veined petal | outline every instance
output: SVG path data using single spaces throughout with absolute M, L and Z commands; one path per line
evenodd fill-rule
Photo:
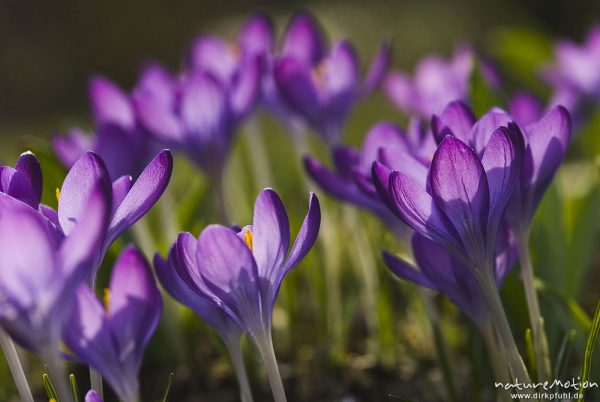
M 471 131 L 471 144 L 480 157 L 481 156 L 493 133 L 501 126 L 507 127 L 512 120 L 511 116 L 501 109 L 492 109 L 486 113 L 476 122 Z
M 27 204 L 33 208 L 36 209 L 39 203 L 30 183 L 26 177 L 14 168 L 7 166 L 2 166 L 0 169 L 0 191 L 13 197 Z
M 454 229 L 449 223 L 447 218 L 434 202 L 432 196 L 427 193 L 424 188 L 415 181 L 410 176 L 398 171 L 393 171 L 389 177 L 389 185 L 391 197 L 394 206 L 394 210 L 409 226 L 422 235 L 448 248 L 455 249 L 461 249 L 461 242 L 460 238 Z
M 283 278 L 283 277 L 303 259 L 313 246 L 317 238 L 320 226 L 321 216 L 320 204 L 316 195 L 311 192 L 310 194 L 308 211 L 292 247 L 285 265 L 279 280 L 280 284 Z
M 468 145 L 470 142 L 470 136 L 471 130 L 476 120 L 474 115 L 470 108 L 461 101 L 453 101 L 446 106 L 439 118 L 436 115 L 432 120 L 432 124 L 431 125 L 434 136 L 440 144 L 446 134 L 445 129 L 449 129 L 452 134 Z
M 275 282 L 279 272 L 287 256 L 290 240 L 290 229 L 288 217 L 283 204 L 276 192 L 271 189 L 265 189 L 258 196 L 255 203 L 253 220 L 251 249 L 258 268 L 259 278 L 265 282 L 261 282 L 261 287 L 263 294 L 267 294 L 269 290 L 276 286 Z
M 383 257 L 386 264 L 393 274 L 400 278 L 428 288 L 435 290 L 439 290 L 434 283 L 433 283 L 414 267 L 403 260 L 398 258 L 387 252 L 383 252 Z
M 286 29 L 282 49 L 282 56 L 291 56 L 309 65 L 315 64 L 321 60 L 324 55 L 325 42 L 321 28 L 316 20 L 311 14 L 301 11 L 294 15 Z
M 135 123 L 135 115 L 128 96 L 118 87 L 113 83 L 105 78 L 98 76 L 91 78 L 89 85 L 89 93 L 93 115 L 95 120 L 100 124 L 114 124 L 126 129 L 130 129 L 134 127 Z
M 375 90 L 379 86 L 387 71 L 391 60 L 392 50 L 391 41 L 387 40 L 381 43 L 379 51 L 373 60 L 368 70 L 362 86 L 362 96 L 367 96 Z
M 112 183 L 112 200 L 111 217 L 115 213 L 117 209 L 121 204 L 131 189 L 133 184 L 133 180 L 131 176 L 126 175 L 120 177 Z
M 404 148 L 398 147 L 386 147 L 379 150 L 378 160 L 384 165 L 393 170 L 401 171 L 409 176 L 425 188 L 426 186 L 428 171 L 427 167 L 419 160 L 417 159 Z
M 171 153 L 167 150 L 163 150 L 151 161 L 138 178 L 114 214 L 107 233 L 107 245 L 112 243 L 122 232 L 142 217 L 158 200 L 168 185 L 171 176 L 173 165 L 173 159 Z
M 430 184 L 434 202 L 444 213 L 472 252 L 477 253 L 486 243 L 486 235 L 490 202 L 490 193 L 485 171 L 477 156 L 464 142 L 453 136 L 447 136 L 440 145 L 434 156 L 430 171 Z
M 244 326 L 244 330 L 249 332 L 256 328 L 256 325 L 262 325 L 262 310 L 259 287 L 260 283 L 257 266 L 251 251 L 242 239 L 231 229 L 220 225 L 209 225 L 201 234 L 198 240 L 197 257 L 197 265 L 201 275 L 208 285 L 229 310 L 233 314 L 232 318 Z
M 145 259 L 135 247 L 129 246 L 121 254 L 114 265 L 110 283 L 110 292 L 108 308 L 113 336 L 121 353 L 121 359 L 126 360 L 130 359 L 138 367 L 142 357 L 143 351 L 155 330 L 159 320 L 162 309 L 162 300 L 149 266 Z M 133 345 L 133 350 L 128 351 L 129 345 Z M 126 357 L 127 352 L 132 353 Z
M 65 235 L 69 235 L 76 225 L 78 221 L 86 212 L 86 204 L 94 187 L 99 180 L 102 183 L 106 196 L 112 204 L 110 177 L 105 165 L 101 158 L 93 152 L 87 152 L 76 162 L 67 174 L 60 190 L 60 197 L 58 205 L 58 215 L 60 224 Z

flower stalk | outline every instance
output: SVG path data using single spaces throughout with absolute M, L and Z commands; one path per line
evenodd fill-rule
M 0 346 L 1 346 L 7 361 L 7 363 L 11 372 L 20 397 L 23 402 L 34 402 L 33 397 L 30 389 L 21 363 L 15 346 L 12 340 L 4 330 L 0 329 Z
M 533 334 L 538 376 L 539 381 L 543 381 L 549 379 L 551 375 L 551 366 L 548 348 L 548 343 L 545 331 L 537 294 L 534 283 L 533 267 L 529 250 L 529 235 L 528 231 L 522 230 L 517 233 L 517 245 L 528 311 Z
M 243 357 L 243 353 L 241 347 L 239 338 L 237 339 L 225 339 L 224 341 L 234 367 L 240 388 L 240 398 L 242 402 L 253 402 L 253 399 L 249 381 Z
M 272 391 L 275 402 L 286 402 L 287 400 L 279 370 L 274 351 L 271 334 L 268 332 L 254 341 L 264 364 L 267 375 Z

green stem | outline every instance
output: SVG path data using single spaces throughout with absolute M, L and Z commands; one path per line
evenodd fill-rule
M 15 346 L 12 340 L 4 330 L 0 329 L 0 343 L 17 388 L 17 390 L 22 401 L 27 402 L 34 402 L 33 397 L 26 378 L 24 371 Z
M 214 190 L 216 207 L 219 215 L 220 223 L 225 225 L 229 225 L 231 223 L 229 217 L 230 219 L 227 209 L 226 201 L 227 201 L 225 192 L 224 183 L 224 172 L 222 172 L 213 178 L 213 186 Z
M 497 331 L 500 341 L 503 346 L 506 353 L 511 374 L 513 378 L 527 383 L 531 382 L 530 378 L 511 331 L 510 326 L 497 289 L 495 280 L 491 274 L 492 270 L 488 269 L 481 273 L 476 269 L 476 276 L 482 288 L 484 296 L 490 309 L 490 314 Z
M 65 366 L 58 352 L 43 355 L 43 360 L 47 365 L 49 374 L 56 388 L 55 390 L 60 402 L 73 402 L 71 390 L 67 380 Z
M 263 361 L 265 368 L 268 377 L 275 402 L 287 402 L 287 400 L 275 355 L 271 336 L 269 331 L 263 336 L 258 337 L 256 345 Z
M 102 376 L 98 371 L 91 367 L 89 367 L 91 389 L 95 390 L 100 396 L 103 400 L 104 399 L 103 390 L 103 380 Z
M 536 288 L 535 290 L 533 267 L 529 250 L 529 236 L 528 231 L 521 230 L 517 234 L 517 245 L 525 293 L 529 316 L 532 328 L 537 366 L 538 378 L 540 382 L 550 379 L 551 373 L 551 365 L 549 356 L 548 343 L 544 328 L 543 319 L 540 308 Z
M 260 189 L 274 185 L 274 180 L 271 172 L 268 151 L 267 153 L 262 133 L 260 129 L 258 118 L 253 118 L 247 124 L 247 149 L 253 171 L 255 181 Z
M 240 397 L 242 402 L 252 402 L 253 400 L 252 394 L 245 365 L 239 337 L 238 339 L 224 340 L 227 349 L 234 367 L 240 388 Z

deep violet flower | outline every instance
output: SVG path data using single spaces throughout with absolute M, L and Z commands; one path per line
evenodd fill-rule
M 42 173 L 40 165 L 34 154 L 30 152 L 25 152 L 19 156 L 14 168 L 9 166 L 0 166 L 0 192 L 11 196 L 25 203 L 34 209 L 38 209 L 42 196 Z
M 555 59 L 553 64 L 542 71 L 542 75 L 554 88 L 554 94 L 550 104 L 561 104 L 573 111 L 579 110 L 583 102 L 587 100 L 596 103 L 600 101 L 600 26 L 594 26 L 588 33 L 583 43 L 579 45 L 569 40 L 560 40 L 555 47 Z
M 290 239 L 290 226 L 284 206 L 278 195 L 272 189 L 265 189 L 258 196 L 255 204 L 253 224 L 238 231 L 225 226 L 209 225 L 196 240 L 185 234 L 181 235 L 175 247 L 183 261 L 175 264 L 176 272 L 189 288 L 202 295 L 229 316 L 254 342 L 264 360 L 275 398 L 278 402 L 286 399 L 274 355 L 271 339 L 272 310 L 283 279 L 311 249 L 316 239 L 320 223 L 320 206 L 316 196 L 311 193 L 308 212 L 291 249 L 288 254 Z M 184 301 L 185 293 L 178 293 L 178 298 Z
M 137 402 L 139 398 L 139 384 L 138 375 L 144 351 L 158 324 L 162 307 L 162 299 L 149 266 L 138 250 L 131 246 L 123 251 L 114 266 L 109 287 L 106 291 L 104 306 L 86 284 L 78 288 L 72 311 L 63 332 L 63 339 L 65 343 L 78 359 L 98 370 L 109 383 L 121 400 L 125 402 Z
M 64 234 L 48 219 L 28 205 L 0 192 L 0 246 L 3 251 L 0 255 L 0 324 L 15 341 L 30 349 L 47 356 L 58 357 L 61 329 L 71 307 L 71 302 L 78 285 L 83 282 L 93 268 L 100 252 L 107 226 L 110 204 L 100 179 L 89 183 L 89 190 L 80 202 L 87 212 L 73 225 L 68 233 Z
M 456 100 L 466 101 L 468 97 L 469 82 L 474 66 L 474 55 L 469 46 L 459 46 L 455 50 L 453 55 L 448 61 L 437 55 L 428 55 L 421 59 L 416 66 L 413 77 L 404 72 L 398 71 L 393 71 L 388 74 L 384 82 L 384 88 L 387 95 L 398 108 L 408 114 L 415 114 L 428 119 L 434 114 L 440 113 L 443 108 L 450 102 Z M 482 64 L 484 77 L 490 84 L 495 84 L 497 79 L 493 70 L 489 64 Z
M 252 402 L 252 396 L 240 345 L 242 330 L 238 324 L 230 318 L 228 314 L 210 298 L 206 294 L 195 291 L 181 275 L 186 275 L 187 271 L 199 272 L 195 254 L 197 239 L 188 232 L 182 232 L 171 248 L 166 261 L 157 253 L 154 258 L 154 265 L 156 274 L 163 287 L 177 301 L 189 307 L 201 318 L 215 329 L 223 341 L 232 360 L 240 386 L 241 400 L 245 402 Z M 202 280 L 201 276 L 196 276 L 196 280 Z M 202 285 L 207 288 L 206 284 Z
M 133 94 L 133 99 L 137 115 L 144 127 L 154 136 L 163 143 L 174 149 L 182 151 L 197 166 L 213 177 L 218 177 L 221 173 L 237 129 L 253 108 L 260 92 L 261 60 L 259 56 L 252 55 L 244 58 L 237 74 L 229 80 L 224 80 L 213 70 L 196 68 L 175 77 L 158 65 L 151 65 L 144 72 Z
M 316 20 L 307 12 L 299 12 L 292 18 L 285 32 L 283 46 L 274 66 L 274 79 L 281 98 L 293 113 L 331 145 L 337 144 L 340 140 L 343 128 L 349 114 L 356 104 L 375 89 L 385 74 L 391 57 L 391 46 L 387 41 L 382 44 L 363 81 L 360 77 L 358 58 L 351 43 L 345 40 L 338 41 L 328 49 L 324 36 Z
M 338 199 L 354 204 L 368 210 L 380 218 L 382 222 L 394 232 L 402 237 L 406 237 L 408 228 L 396 219 L 380 198 L 372 181 L 371 168 L 373 161 L 379 161 L 391 170 L 407 170 L 424 178 L 432 156 L 436 148 L 436 144 L 429 130 L 425 130 L 422 124 L 416 119 L 412 119 L 406 133 L 395 124 L 386 122 L 379 123 L 372 127 L 367 134 L 360 149 L 353 148 L 340 145 L 333 148 L 332 153 L 335 171 L 330 171 L 314 158 L 306 157 L 304 161 L 307 171 L 320 187 Z
M 389 253 L 384 252 L 384 260 L 393 273 L 400 278 L 444 294 L 450 298 L 482 331 L 486 330 L 491 318 L 489 309 L 481 289 L 472 273 L 461 263 L 445 250 L 434 242 L 415 232 L 412 238 L 411 246 L 417 269 L 412 264 Z M 516 258 L 516 250 L 514 244 L 514 239 L 509 231 L 505 230 L 498 238 L 495 253 L 495 263 L 493 273 L 498 289 L 502 286 L 504 279 L 514 265 Z
M 91 150 L 102 157 L 113 180 L 125 175 L 130 175 L 137 178 L 144 168 L 160 149 L 158 142 L 141 127 L 136 117 L 132 102 L 128 94 L 106 78 L 95 76 L 90 81 L 88 90 L 91 106 L 94 126 L 92 135 L 87 134 L 79 128 L 73 128 L 65 136 L 56 136 L 53 140 L 54 150 L 61 161 L 67 168 L 72 167 L 79 158 L 87 151 Z
M 101 397 L 96 391 L 92 390 L 91 390 L 87 392 L 85 396 L 84 402 L 103 402 L 102 398 Z
M 111 207 L 108 218 L 108 225 L 104 233 L 101 252 L 96 263 L 96 267 L 90 274 L 90 281 L 94 286 L 97 271 L 105 253 L 116 238 L 143 216 L 159 199 L 169 182 L 173 164 L 172 156 L 168 150 L 163 150 L 152 160 L 140 175 L 138 179 L 134 182 L 130 176 L 123 176 L 111 183 L 107 169 L 102 159 L 92 152 L 87 152 L 76 162 L 68 173 L 60 189 L 57 193 L 59 199 L 57 213 L 48 208 L 43 211 L 65 235 L 69 235 L 77 226 L 77 222 L 91 212 L 85 205 L 85 201 L 97 181 L 101 182 L 104 196 L 111 201 Z

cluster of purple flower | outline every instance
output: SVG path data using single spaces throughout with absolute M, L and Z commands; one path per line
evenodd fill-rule
M 384 42 L 362 81 L 356 53 L 349 42 L 342 40 L 329 46 L 317 21 L 302 11 L 291 19 L 278 49 L 271 21 L 260 13 L 250 18 L 233 43 L 214 36 L 203 36 L 192 44 L 182 72 L 174 75 L 155 63 L 146 67 L 129 95 L 106 79 L 97 77 L 89 83 L 95 134 L 91 137 L 76 129 L 54 141 L 55 153 L 70 170 L 57 194 L 58 210 L 41 203 L 42 171 L 33 153 L 22 154 L 14 167 L 0 167 L 0 327 L 21 345 L 44 356 L 50 364 L 60 360 L 62 341 L 69 347 L 69 357 L 97 369 L 123 401 L 139 401 L 138 373 L 144 349 L 158 324 L 163 302 L 148 263 L 134 245 L 126 248 L 116 262 L 103 304 L 94 294 L 97 272 L 110 245 L 157 202 L 170 180 L 173 163 L 168 147 L 182 152 L 211 178 L 220 177 L 238 127 L 261 105 L 290 127 L 307 126 L 321 136 L 330 149 L 335 168 L 330 170 L 312 156 L 304 158 L 307 172 L 326 193 L 369 210 L 403 240 L 410 236 L 411 259 L 384 253 L 386 263 L 396 276 L 447 295 L 480 329 L 495 328 L 513 377 L 527 378 L 497 291 L 518 257 L 523 258 L 534 213 L 567 151 L 571 136 L 570 115 L 563 106 L 554 106 L 542 114 L 539 105 L 525 94 L 514 97 L 509 113 L 495 107 L 477 118 L 468 105 L 468 81 L 474 66 L 473 51 L 461 46 L 449 62 L 433 56 L 421 61 L 413 78 L 397 71 L 386 75 L 391 53 L 389 43 Z M 246 333 L 262 355 L 276 401 L 286 400 L 271 342 L 272 311 L 283 279 L 313 247 L 320 227 L 320 207 L 316 195 L 310 194 L 308 213 L 290 250 L 290 224 L 282 201 L 272 189 L 264 189 L 255 202 L 253 223 L 240 229 L 211 224 L 197 238 L 186 232 L 180 233 L 166 257 L 154 256 L 155 274 L 168 293 L 214 327 L 227 346 L 237 372 L 243 401 L 252 401 L 240 348 L 240 337 Z M 557 88 L 557 98 L 574 107 L 576 98 L 597 96 L 600 84 L 597 53 L 600 33 L 593 31 L 583 49 L 567 43 L 558 46 L 559 63 L 548 75 Z M 361 150 L 339 145 L 343 128 L 353 107 L 382 82 L 391 100 L 406 113 L 415 114 L 406 131 L 390 122 L 377 123 L 367 134 Z M 545 342 L 537 327 L 535 305 L 530 313 L 541 359 Z M 70 395 L 57 377 L 57 391 L 66 402 Z M 492 69 L 484 75 L 492 85 L 499 85 Z M 99 401 L 101 395 L 90 392 L 85 401 Z

